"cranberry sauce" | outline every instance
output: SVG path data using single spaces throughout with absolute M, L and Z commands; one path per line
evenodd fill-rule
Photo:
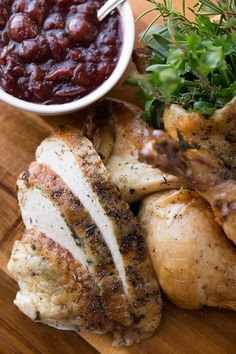
M 97 19 L 97 10 L 104 4 L 105 0 L 0 0 L 0 85 L 3 90 L 16 97 L 31 102 L 47 104 L 60 104 L 69 102 L 85 96 L 104 82 L 111 74 L 117 63 L 122 43 L 121 24 L 119 13 L 115 11 L 100 23 Z

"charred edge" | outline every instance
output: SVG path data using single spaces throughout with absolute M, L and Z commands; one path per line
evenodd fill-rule
M 161 305 L 161 300 L 160 294 L 161 296 L 160 289 L 158 288 L 153 288 L 155 289 L 148 291 L 150 292 L 145 292 L 145 293 L 136 297 L 136 300 L 139 305 L 145 306 L 150 300 L 150 298 L 154 298 L 159 305 Z
M 106 265 L 108 265 L 112 264 L 112 258 L 109 250 L 101 234 L 96 225 L 97 224 L 91 223 L 87 223 L 85 226 L 85 230 L 86 236 L 90 245 L 90 247 L 91 251 L 94 256 L 99 256 L 99 259 L 102 267 Z
M 71 232 L 72 233 L 72 237 L 73 237 L 76 243 L 79 247 L 84 247 L 84 241 L 76 232 L 74 228 L 70 224 L 67 220 L 67 219 L 63 213 L 61 215 L 62 217 L 65 221 L 67 226 Z
M 114 292 L 120 292 L 122 289 L 122 285 L 120 280 L 116 278 L 111 285 L 111 291 Z
M 109 209 L 105 204 L 104 208 L 106 215 L 112 218 L 117 224 L 118 221 L 120 226 L 122 230 L 122 228 L 132 224 L 131 216 L 132 216 L 131 212 L 128 207 L 126 208 L 119 208 L 115 206 L 115 202 L 117 206 L 117 200 L 116 196 L 112 201 L 110 197 L 110 192 L 105 184 L 98 181 L 96 183 L 96 187 L 97 192 L 102 200 L 110 200 L 110 204 Z M 141 234 L 141 231 L 136 223 L 128 234 L 129 235 L 122 236 L 120 250 L 122 254 L 127 254 L 131 250 L 135 250 L 135 256 L 139 261 L 143 261 L 146 256 L 146 249 L 143 238 Z
M 141 262 L 145 260 L 147 253 L 146 244 L 145 246 L 144 240 L 142 236 L 136 228 L 128 234 L 122 236 L 120 246 L 120 250 L 122 254 L 127 254 L 130 250 L 134 250 L 135 252 L 135 258 L 136 260 Z
M 137 271 L 133 266 L 129 265 L 127 268 L 127 274 L 131 284 L 132 284 L 133 287 L 142 286 L 144 287 L 145 286 L 145 282 L 143 278 L 139 276 Z
M 145 315 L 143 314 L 132 313 L 131 316 L 134 324 L 136 325 L 140 323 L 145 317 Z
M 101 312 L 101 308 L 103 308 L 101 301 L 101 297 L 99 296 L 93 296 L 89 306 L 89 310 L 93 313 L 98 314 L 100 317 L 101 315 L 101 321 L 100 325 L 106 318 L 107 317 L 105 311 L 102 311 L 102 314 Z
M 100 174 L 95 174 L 93 177 L 94 181 L 92 184 L 92 186 L 95 192 L 101 196 L 104 200 L 110 200 L 111 198 L 111 190 L 107 187 L 107 183 L 111 183 L 113 182 L 103 180 Z M 114 200 L 114 197 L 117 201 L 121 201 L 122 199 L 118 186 L 112 184 L 112 195 Z
M 27 168 L 23 173 L 21 177 L 21 178 L 23 181 L 26 187 L 26 188 L 30 188 L 30 184 L 29 181 L 30 175 L 29 168 Z
M 119 222 L 122 217 L 122 214 L 120 210 L 114 207 L 111 207 L 110 209 L 106 211 L 106 215 L 113 218 L 114 219 L 118 222 Z
M 104 254 L 104 250 L 106 250 L 106 244 L 101 236 L 99 231 L 94 223 L 89 223 L 89 216 L 85 215 L 84 217 L 79 219 L 77 216 L 80 212 L 84 212 L 84 208 L 79 199 L 77 198 L 65 188 L 61 187 L 58 188 L 54 187 L 54 189 L 50 194 L 50 189 L 52 185 L 51 186 L 51 181 L 45 183 L 45 181 L 41 181 L 42 185 L 48 191 L 53 200 L 56 205 L 61 207 L 66 208 L 66 205 L 64 205 L 64 197 L 69 196 L 70 201 L 73 206 L 73 210 L 70 212 L 64 212 L 63 215 L 72 234 L 75 240 L 76 244 L 80 247 L 84 247 L 84 242 L 83 238 L 78 235 L 80 233 L 75 230 L 81 227 L 83 233 L 85 232 L 88 238 L 89 244 L 92 254 L 98 254 L 99 252 L 100 258 Z M 104 259 L 103 265 L 111 262 L 111 256 L 106 251 L 107 255 Z
M 94 224 L 89 224 L 87 225 L 86 226 L 86 231 L 85 229 L 86 234 L 90 237 L 93 237 L 95 233 L 96 227 L 96 225 Z
M 236 136 L 232 134 L 228 134 L 230 135 L 225 136 L 225 140 L 230 143 L 236 143 Z
M 53 199 L 57 199 L 61 198 L 64 193 L 64 188 L 59 188 L 54 190 L 50 193 L 52 194 L 50 194 Z
M 123 295 L 123 287 L 121 281 L 113 272 L 109 272 L 103 268 L 100 272 L 97 272 L 98 280 L 99 278 L 100 284 L 106 285 L 105 286 L 106 291 L 102 294 L 104 295 L 109 297 L 109 298 L 115 294 L 116 293 L 122 293 Z

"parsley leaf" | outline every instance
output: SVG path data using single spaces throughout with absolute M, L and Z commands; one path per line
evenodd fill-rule
M 128 80 L 128 84 L 140 87 L 139 97 L 142 97 L 142 102 L 144 106 L 144 113 L 143 118 L 156 126 L 161 126 L 160 116 L 157 120 L 157 109 L 163 109 L 165 104 L 176 103 L 190 110 L 199 112 L 207 116 L 212 114 L 217 109 L 222 107 L 236 95 L 236 8 L 233 1 L 227 0 L 216 1 L 206 0 L 199 0 L 191 10 L 195 15 L 195 21 L 189 21 L 185 15 L 185 1 L 183 0 L 183 13 L 179 13 L 174 10 L 172 2 L 165 0 L 161 3 L 155 0 L 146 0 L 154 6 L 149 12 L 157 12 L 156 17 L 141 36 L 141 40 L 150 48 L 150 59 L 145 71 L 141 75 L 136 71 L 131 74 Z M 160 18 L 164 19 L 164 25 L 155 25 L 156 20 Z M 212 16 L 217 16 L 218 20 L 212 20 Z M 142 13 L 140 18 L 146 14 Z

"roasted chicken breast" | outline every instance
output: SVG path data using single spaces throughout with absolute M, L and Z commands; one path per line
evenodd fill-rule
M 210 205 L 195 192 L 187 190 L 172 191 L 158 193 L 146 198 L 142 203 L 139 218 L 141 224 L 145 227 L 149 252 L 161 287 L 170 300 L 178 306 L 188 309 L 198 309 L 205 305 L 229 309 L 236 311 L 236 250 L 234 245 L 226 238 L 224 233 L 215 220 Z
M 141 109 L 131 104 L 113 99 L 106 99 L 95 108 L 88 117 L 84 125 L 84 133 L 93 143 L 96 150 L 102 158 L 113 181 L 119 188 L 123 198 L 129 203 L 135 202 L 143 197 L 156 191 L 180 187 L 183 182 L 172 175 L 164 173 L 158 169 L 153 168 L 147 164 L 139 161 L 138 157 L 139 151 L 143 145 L 147 142 L 153 130 L 140 118 L 142 113 Z

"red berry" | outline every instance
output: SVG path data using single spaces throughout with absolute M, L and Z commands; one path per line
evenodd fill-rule
M 75 41 L 84 42 L 91 42 L 95 39 L 97 34 L 97 30 L 95 26 L 90 22 L 87 20 L 85 16 L 81 15 L 77 15 L 77 16 L 70 19 L 68 23 L 68 29 L 71 36 Z
M 38 34 L 38 33 L 37 29 L 35 25 L 27 14 L 15 14 L 10 20 L 8 24 L 9 37 L 13 40 L 17 42 L 21 42 L 25 39 L 35 38 Z

